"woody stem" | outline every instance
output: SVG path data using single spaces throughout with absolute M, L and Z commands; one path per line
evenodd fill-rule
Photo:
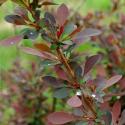
M 61 62 L 62 63 L 63 63 L 65 67 L 67 70 L 67 71 L 71 77 L 73 82 L 75 83 L 72 85 L 76 84 L 80 85 L 79 84 L 77 81 L 77 79 L 74 73 L 74 71 L 73 71 L 68 63 L 68 61 L 64 55 L 61 49 L 60 48 L 56 48 L 58 49 L 56 50 L 58 55 Z M 90 104 L 86 98 L 83 92 L 82 96 L 82 100 L 86 106 L 85 106 L 88 110 L 92 110 L 91 111 L 95 118 L 96 118 L 96 114 L 92 106 L 91 104 L 90 106 Z

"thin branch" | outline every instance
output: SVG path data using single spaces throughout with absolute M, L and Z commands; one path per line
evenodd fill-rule
M 119 93 L 112 93 L 108 94 L 105 96 L 104 97 L 104 98 L 108 97 L 117 96 L 124 96 L 125 94 L 125 92 L 121 92 Z

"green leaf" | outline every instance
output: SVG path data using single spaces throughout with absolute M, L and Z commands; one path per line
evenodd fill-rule
M 54 44 L 52 44 L 50 48 L 52 50 L 56 50 L 58 46 Z
M 20 5 L 21 6 L 25 7 L 25 2 L 24 4 L 23 0 L 10 0 L 13 2 Z
M 87 122 L 79 121 L 81 122 L 78 122 L 74 125 L 88 125 L 88 123 Z
M 73 23 L 69 23 L 64 27 L 64 31 L 61 37 L 64 38 L 70 34 L 75 30 L 75 25 Z
M 62 88 L 60 89 L 56 89 L 56 91 L 55 91 L 53 96 L 56 98 L 61 99 L 65 98 L 69 95 L 68 90 L 67 88 Z
M 48 60 L 45 60 L 40 63 L 42 66 L 52 66 L 58 64 L 60 62 Z
M 47 19 L 46 18 L 42 18 L 39 23 L 39 27 L 40 25 L 43 29 L 44 26 L 45 28 L 48 23 L 49 23 Z
M 24 35 L 24 38 L 27 39 L 36 39 L 38 36 L 38 31 L 37 31 L 34 29 L 33 29 L 26 28 L 21 31 Z

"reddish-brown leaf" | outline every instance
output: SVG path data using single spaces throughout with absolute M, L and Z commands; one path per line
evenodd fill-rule
M 54 55 L 50 53 L 43 51 L 43 52 L 33 48 L 25 47 L 20 47 L 20 49 L 26 53 L 34 55 L 41 57 L 45 59 L 53 60 L 57 60 L 57 57 Z
M 59 31 L 57 31 L 57 35 L 59 39 L 60 37 L 64 31 L 64 28 L 65 27 L 61 26 Z
M 36 46 L 34 47 L 41 51 L 51 52 L 50 48 L 45 44 L 41 43 L 37 43 L 33 45 Z
M 106 89 L 110 87 L 119 81 L 122 77 L 122 75 L 116 75 L 112 77 L 108 80 L 107 81 L 105 85 L 102 89 L 102 90 Z
M 75 107 L 76 108 L 81 106 L 82 104 L 82 100 L 81 102 L 80 98 L 76 95 L 74 96 L 69 99 L 68 98 L 67 104 L 72 107 Z
M 73 115 L 70 114 L 65 112 L 55 112 L 51 114 L 47 117 L 48 121 L 55 125 L 68 123 L 75 120 Z
M 120 87 L 121 89 L 125 89 L 125 78 L 123 78 L 118 82 L 120 83 Z
M 22 17 L 18 15 L 9 15 L 5 17 L 5 20 L 10 23 L 18 25 L 25 25 L 26 23 L 23 17 Z
M 119 125 L 124 125 L 125 123 L 125 108 L 122 112 L 121 117 L 119 121 Z
M 67 19 L 69 15 L 69 11 L 66 5 L 64 4 L 62 4 L 57 10 L 57 14 L 56 15 L 58 24 L 60 25 L 58 26 L 63 26 Z
M 55 125 L 53 124 L 48 121 L 47 120 L 46 125 Z
M 60 65 L 56 65 L 54 68 L 56 72 L 57 75 L 60 79 L 67 80 L 68 78 L 65 71 L 62 69 Z
M 93 67 L 100 59 L 101 61 L 101 55 L 96 55 L 89 57 L 85 63 L 84 70 L 84 75 L 86 75 Z
M 82 27 L 79 27 L 73 31 L 69 36 L 69 37 L 73 37 L 75 35 L 79 32 L 81 31 Z
M 10 38 L 4 39 L 6 40 L 1 40 L 0 43 L 0 45 L 5 46 L 9 46 L 19 43 L 23 38 L 23 36 L 21 35 L 17 36 L 14 36 Z
M 50 85 L 55 88 L 61 87 L 64 86 L 64 81 L 60 79 L 55 78 L 57 77 L 49 76 L 44 76 L 43 78 L 42 76 L 43 83 L 46 84 Z
M 115 104 L 113 105 L 112 112 L 112 118 L 114 125 L 115 125 L 118 119 L 121 112 L 121 103 L 119 101 L 115 102 Z
M 52 2 L 46 1 L 41 4 L 42 5 L 59 5 L 57 4 Z

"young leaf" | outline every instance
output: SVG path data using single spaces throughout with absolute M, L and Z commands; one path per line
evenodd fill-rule
M 34 44 L 35 48 L 36 48 L 41 51 L 51 52 L 50 48 L 45 44 L 41 43 L 36 43 Z
M 23 35 L 19 35 L 17 36 L 13 36 L 15 37 L 8 38 L 4 40 L 2 40 L 0 41 L 0 45 L 5 46 L 10 46 L 18 43 L 23 39 Z
M 105 85 L 102 89 L 102 90 L 106 89 L 111 86 L 118 82 L 122 77 L 122 75 L 116 75 L 112 77 L 108 80 L 107 81 Z
M 49 122 L 53 123 L 51 124 L 57 124 L 55 125 L 68 123 L 75 120 L 74 116 L 68 113 L 64 112 L 53 112 L 55 113 L 50 114 L 47 118 Z
M 112 112 L 112 118 L 114 125 L 115 125 L 118 119 L 121 112 L 121 103 L 119 101 L 115 102 L 115 104 L 113 105 Z
M 101 60 L 101 55 L 96 55 L 89 57 L 85 63 L 84 70 L 84 75 L 86 75 L 93 67 L 97 62 Z
M 64 31 L 64 27 L 62 25 L 59 29 L 59 31 L 57 31 L 57 35 L 59 39 L 60 37 Z
M 76 95 L 74 96 L 69 99 L 68 98 L 67 104 L 72 107 L 76 107 L 74 108 L 79 107 L 82 105 L 82 100 L 81 102 L 80 98 Z
M 69 15 L 69 11 L 66 5 L 64 4 L 63 4 L 57 9 L 57 13 L 56 16 L 59 26 L 63 26 L 67 19 Z
M 39 51 L 36 49 L 31 48 L 27 47 L 20 47 L 20 49 L 26 53 L 38 56 L 45 59 L 53 60 L 57 60 L 57 57 L 54 55 L 50 53 L 43 51 L 44 52 Z

